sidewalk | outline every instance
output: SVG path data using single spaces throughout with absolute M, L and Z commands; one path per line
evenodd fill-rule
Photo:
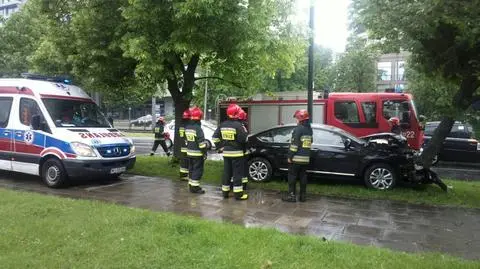
M 272 227 L 285 232 L 315 236 L 329 240 L 345 241 L 363 245 L 370 245 L 390 248 L 396 250 L 411 252 L 429 251 L 440 252 L 469 259 L 480 259 L 480 209 L 467 209 L 413 205 L 399 202 L 362 200 L 315 196 L 310 196 L 306 203 L 286 203 L 281 201 L 277 192 L 257 189 L 249 190 L 250 199 L 246 201 L 237 201 L 232 198 L 224 200 L 216 186 L 204 186 L 208 192 L 202 196 L 189 193 L 185 182 L 167 180 L 147 177 L 126 175 L 122 181 L 110 184 L 81 185 L 59 190 L 49 189 L 41 184 L 38 178 L 27 178 L 20 176 L 0 175 L 0 187 L 77 198 L 94 199 L 116 203 L 132 207 L 138 207 L 158 211 L 168 211 L 186 215 L 192 215 L 212 220 L 229 222 L 247 227 Z

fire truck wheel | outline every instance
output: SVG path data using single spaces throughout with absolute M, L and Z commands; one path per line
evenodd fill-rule
M 387 190 L 391 189 L 395 186 L 396 182 L 397 176 L 394 169 L 390 165 L 381 163 L 377 163 L 372 165 L 365 171 L 364 178 L 365 183 L 367 187 L 380 190 Z
M 42 175 L 41 175 L 43 180 L 48 187 L 55 188 L 59 188 L 64 186 L 67 180 L 67 175 L 62 163 L 58 159 L 54 158 L 50 158 L 43 163 L 42 168 Z
M 260 157 L 256 157 L 248 161 L 248 175 L 250 179 L 251 180 L 257 182 L 264 182 L 270 180 L 273 171 L 270 163 L 267 159 Z

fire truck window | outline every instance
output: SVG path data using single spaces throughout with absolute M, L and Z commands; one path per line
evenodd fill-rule
M 20 121 L 23 125 L 30 126 L 31 124 L 31 120 L 33 115 L 39 115 L 41 116 L 42 114 L 37 104 L 34 100 L 26 98 L 21 98 L 20 103 Z
M 356 103 L 353 101 L 342 101 L 340 102 L 335 102 L 334 113 L 335 111 L 335 117 L 345 123 L 359 123 L 359 119 L 358 110 Z
M 13 98 L 9 97 L 4 97 L 0 98 L 0 128 L 5 128 L 8 124 L 10 113 Z
M 386 120 L 391 119 L 389 118 L 395 117 L 399 118 L 400 122 L 403 123 L 409 123 L 410 121 L 410 109 L 409 105 L 407 101 L 397 100 L 387 100 L 383 102 L 383 115 Z
M 366 123 L 376 123 L 376 103 L 374 102 L 363 102 L 362 105 L 362 107 Z

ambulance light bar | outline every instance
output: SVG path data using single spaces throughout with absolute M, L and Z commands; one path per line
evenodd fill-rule
M 26 79 L 39 80 L 47 81 L 52 82 L 67 84 L 71 84 L 71 82 L 72 82 L 70 78 L 66 76 L 48 76 L 37 74 L 25 73 L 21 73 L 22 77 Z

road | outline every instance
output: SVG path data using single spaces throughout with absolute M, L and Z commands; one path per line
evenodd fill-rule
M 472 181 L 480 181 L 480 167 L 473 167 L 461 166 L 453 164 L 444 164 L 441 163 L 437 166 L 432 169 L 437 172 L 442 179 L 456 179 Z M 146 155 L 150 153 L 153 142 L 153 138 L 133 138 L 136 147 L 137 155 Z M 210 151 L 208 154 L 208 159 L 213 160 L 222 160 L 222 156 L 214 151 Z M 165 155 L 162 150 L 160 146 L 155 154 L 159 155 Z

